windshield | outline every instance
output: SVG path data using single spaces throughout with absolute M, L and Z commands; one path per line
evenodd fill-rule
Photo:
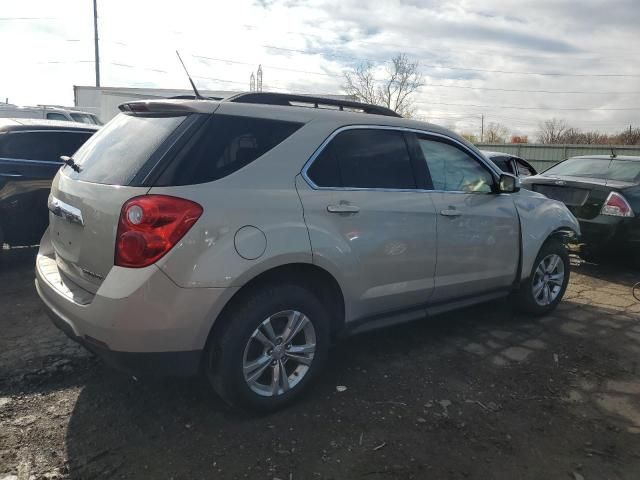
M 71 116 L 75 121 L 88 124 L 95 125 L 93 124 L 98 124 L 96 120 L 93 115 L 88 114 L 84 113 L 70 113 Z
M 128 185 L 142 167 L 167 137 L 185 120 L 186 116 L 156 117 L 145 117 L 123 114 L 119 114 L 99 131 L 76 152 L 73 158 L 75 162 L 80 168 L 80 172 L 75 172 L 69 167 L 64 167 L 65 174 L 72 178 L 88 182 L 115 185 Z
M 571 158 L 545 171 L 543 176 L 566 176 L 585 177 L 628 182 L 635 182 L 640 180 L 640 161 L 628 160 L 592 158 Z

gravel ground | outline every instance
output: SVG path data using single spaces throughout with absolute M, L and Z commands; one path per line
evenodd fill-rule
M 199 380 L 137 379 L 110 370 L 54 328 L 42 310 L 33 287 L 33 249 L 4 251 L 0 269 L 0 479 L 106 478 L 371 479 L 639 479 L 640 475 L 640 305 L 632 298 L 630 287 L 640 276 L 619 264 L 575 266 L 566 298 L 554 314 L 539 320 L 518 316 L 503 301 L 347 339 L 332 349 L 328 367 L 309 395 L 289 409 L 269 416 L 252 416 L 229 410 Z

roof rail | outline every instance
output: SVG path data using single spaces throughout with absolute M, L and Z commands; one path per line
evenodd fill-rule
M 195 95 L 178 95 L 174 96 L 166 97 L 169 99 L 185 99 L 196 100 L 196 99 L 213 100 L 218 101 L 223 99 L 223 97 L 219 97 L 207 96 L 196 97 Z
M 241 93 L 223 100 L 226 102 L 259 104 L 289 106 L 298 106 L 295 104 L 305 104 L 310 105 L 314 108 L 338 107 L 339 110 L 349 109 L 361 111 L 368 114 L 372 114 L 397 117 L 402 117 L 397 112 L 385 107 L 353 101 L 345 100 L 341 100 L 316 96 L 292 94 L 264 92 L 251 92 L 249 93 Z

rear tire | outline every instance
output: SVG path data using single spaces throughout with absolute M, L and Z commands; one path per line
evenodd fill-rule
M 562 299 L 567 287 L 570 275 L 570 263 L 569 256 L 563 243 L 557 239 L 553 238 L 546 241 L 536 258 L 529 276 L 525 281 L 523 281 L 516 297 L 517 308 L 526 313 L 537 316 L 541 316 L 549 313 L 555 309 Z
M 204 370 L 207 378 L 216 392 L 230 405 L 246 409 L 267 412 L 282 408 L 299 397 L 319 373 L 327 355 L 330 337 L 329 332 L 330 318 L 319 299 L 304 287 L 293 284 L 269 285 L 249 292 L 239 302 L 219 319 L 223 327 L 214 331 L 206 349 Z

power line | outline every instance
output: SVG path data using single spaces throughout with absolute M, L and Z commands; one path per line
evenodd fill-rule
M 521 71 L 499 70 L 440 65 L 432 64 L 428 64 L 420 62 L 420 66 L 424 67 L 454 70 L 467 71 L 521 75 L 557 76 L 580 77 L 640 77 L 640 74 L 622 74 L 618 73 L 594 74 L 569 73 L 561 72 L 541 72 Z M 263 47 L 272 49 L 312 55 L 320 55 L 326 57 L 349 58 L 359 60 L 368 60 L 351 56 L 347 56 L 342 54 L 330 54 L 325 52 L 286 48 L 262 44 Z
M 605 95 L 636 94 L 640 94 L 640 91 L 624 91 L 620 92 L 612 91 L 572 91 L 540 90 L 514 89 L 485 87 L 426 83 L 422 87 L 454 88 L 461 89 L 525 93 L 565 94 L 587 94 L 591 95 L 600 94 Z M 264 66 L 271 69 L 300 73 L 317 75 L 343 79 L 343 75 L 289 68 L 265 64 Z M 217 58 L 198 55 L 193 55 L 193 57 L 210 61 L 225 63 L 254 66 L 255 62 L 246 62 L 222 58 Z M 385 80 L 374 78 L 375 82 L 383 82 Z
M 433 102 L 416 101 L 412 103 L 431 105 L 436 105 L 457 106 L 468 107 L 487 108 L 491 109 L 495 108 L 502 109 L 531 110 L 541 110 L 564 111 L 631 111 L 640 110 L 640 107 L 618 108 L 571 108 L 549 107 L 527 107 L 507 105 L 486 105 L 464 104 Z

